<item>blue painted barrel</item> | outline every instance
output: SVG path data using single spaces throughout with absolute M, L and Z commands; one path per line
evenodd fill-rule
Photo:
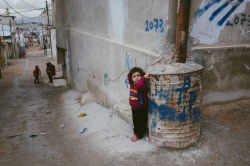
M 149 132 L 150 142 L 154 144 L 159 147 L 163 147 L 182 148 L 186 147 L 194 143 L 198 140 L 200 135 L 201 121 L 202 88 L 202 79 L 203 67 L 200 65 L 192 62 L 188 62 L 184 64 L 180 63 L 176 63 L 168 65 L 162 66 L 151 66 L 148 70 L 152 77 L 149 82 L 149 123 L 148 121 L 149 128 Z

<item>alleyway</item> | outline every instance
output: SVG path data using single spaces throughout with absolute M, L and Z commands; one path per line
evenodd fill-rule
M 49 83 L 45 72 L 46 62 L 51 61 L 51 59 L 44 56 L 43 52 L 34 51 L 29 53 L 25 59 L 18 59 L 10 60 L 9 66 L 2 71 L 2 78 L 0 81 L 0 166 L 61 166 L 102 165 L 113 166 L 122 165 L 183 165 L 187 166 L 196 165 L 207 166 L 214 165 L 219 166 L 223 165 L 242 166 L 250 165 L 250 132 L 249 128 L 250 116 L 250 104 L 249 100 L 243 100 L 224 105 L 208 106 L 203 109 L 203 113 L 202 132 L 201 137 L 195 145 L 181 150 L 167 149 L 158 149 L 147 141 L 147 137 L 135 143 L 129 141 L 132 134 L 132 126 L 118 117 L 111 109 L 94 102 L 81 106 L 78 101 L 80 93 L 69 88 L 63 87 L 54 87 Z M 42 72 L 42 82 L 38 85 L 33 83 L 33 77 L 32 72 L 35 65 L 39 65 Z M 81 113 L 86 113 L 87 116 L 80 118 L 76 116 Z M 87 131 L 81 134 L 79 132 L 82 128 L 87 128 Z M 30 137 L 31 133 L 38 134 L 38 136 Z

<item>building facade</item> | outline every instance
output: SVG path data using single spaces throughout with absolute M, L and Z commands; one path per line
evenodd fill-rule
M 15 17 L 13 16 L 0 15 L 0 31 L 1 41 L 0 62 L 2 67 L 7 65 L 7 59 L 12 58 L 14 58 L 18 56 L 19 50 L 16 41 L 16 32 Z
M 56 29 L 57 46 L 59 63 L 64 64 L 64 74 L 69 85 L 83 92 L 89 92 L 95 95 L 97 100 L 112 106 L 127 103 L 129 92 L 129 84 L 126 76 L 131 68 L 137 66 L 147 70 L 153 60 L 159 57 L 168 57 L 174 50 L 176 22 L 176 15 L 178 8 L 178 1 L 174 0 L 101 0 L 53 0 L 56 4 Z M 204 92 L 203 104 L 210 104 L 216 102 L 226 102 L 246 97 L 250 98 L 250 58 L 249 54 L 250 50 L 250 0 L 240 1 L 192 0 L 190 12 L 188 50 L 188 59 L 204 66 L 203 86 Z

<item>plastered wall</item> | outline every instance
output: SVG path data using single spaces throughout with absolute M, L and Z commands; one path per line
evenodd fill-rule
M 172 51 L 175 42 L 176 12 L 178 1 L 174 0 L 67 0 L 61 0 L 59 4 L 56 0 L 56 21 L 57 47 L 62 48 L 67 50 L 66 62 L 67 64 L 67 78 L 68 84 L 83 92 L 91 91 L 99 100 L 109 105 L 114 105 L 122 101 L 126 101 L 128 97 L 128 82 L 126 79 L 126 75 L 131 67 L 138 66 L 146 70 L 153 59 L 160 56 L 164 56 L 168 55 L 168 51 Z M 231 86 L 239 93 L 232 98 L 228 98 L 222 101 L 233 100 L 248 96 L 244 93 L 250 90 L 249 80 L 249 50 L 245 48 L 249 46 L 250 0 L 192 0 L 191 6 L 189 31 L 188 54 L 191 59 L 205 67 L 204 74 L 204 98 L 207 103 L 216 102 L 209 99 L 214 93 L 227 94 L 232 91 Z M 225 47 L 235 48 L 238 52 L 231 52 L 230 56 L 227 56 L 229 52 Z M 241 83 L 234 86 L 238 79 Z M 247 66 L 243 70 L 242 65 Z M 211 68 L 212 63 L 216 64 Z M 235 75 L 235 70 L 237 70 L 237 75 Z M 219 74 L 215 71 L 218 70 Z
M 249 43 L 250 35 L 250 0 L 192 0 L 191 10 L 190 17 L 190 44 L 229 44 Z
M 83 92 L 89 91 L 95 94 L 98 100 L 110 105 L 114 105 L 123 100 L 128 98 L 129 88 L 128 81 L 126 75 L 131 68 L 137 66 L 142 67 L 145 71 L 154 58 L 164 55 L 170 49 L 174 42 L 174 36 L 176 17 L 176 11 L 169 7 L 171 3 L 176 8 L 177 2 L 173 0 L 161 0 L 157 1 L 145 0 L 134 1 L 128 0 L 75 0 L 69 1 L 65 0 L 56 5 L 56 12 L 63 15 L 56 15 L 57 39 L 57 47 L 63 48 L 69 50 L 70 64 L 72 80 L 70 81 L 70 85 Z
M 249 69 L 250 65 L 250 0 L 193 0 L 191 7 L 189 32 L 189 54 L 193 59 L 196 62 L 204 66 L 204 76 L 203 78 L 204 94 L 203 104 L 207 104 L 224 102 L 236 100 L 242 98 L 250 98 L 250 76 L 250 71 Z
M 51 40 L 52 54 L 53 62 L 57 67 L 57 56 L 55 55 L 57 55 L 56 40 L 56 29 L 52 29 L 50 30 L 51 36 Z

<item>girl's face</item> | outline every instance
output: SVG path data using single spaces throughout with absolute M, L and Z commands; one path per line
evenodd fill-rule
M 139 72 L 134 72 L 136 73 L 132 74 L 132 80 L 134 83 L 135 85 L 141 78 L 141 76 Z

